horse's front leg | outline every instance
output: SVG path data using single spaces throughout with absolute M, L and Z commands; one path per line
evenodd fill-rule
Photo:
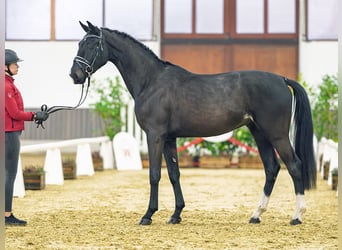
M 175 197 L 175 210 L 173 214 L 168 222 L 170 224 L 177 224 L 181 222 L 181 218 L 180 215 L 185 205 L 181 188 L 180 181 L 180 173 L 179 169 L 177 151 L 176 138 L 171 138 L 173 139 L 167 139 L 165 143 L 164 150 L 164 155 L 167 165 L 168 173 L 171 184 L 172 184 Z
M 148 133 L 147 137 L 149 156 L 149 167 L 150 189 L 150 196 L 149 205 L 147 211 L 140 221 L 140 225 L 150 225 L 152 222 L 152 216 L 158 209 L 158 195 L 159 183 L 161 176 L 162 150 L 164 146 L 164 140 L 159 136 L 154 136 Z

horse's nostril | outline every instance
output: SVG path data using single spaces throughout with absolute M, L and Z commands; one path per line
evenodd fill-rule
M 69 75 L 73 80 L 75 85 L 76 84 L 80 84 L 84 83 L 86 77 L 83 71 L 82 73 L 82 70 L 78 69 L 75 70 L 71 69 L 71 73 L 70 71 Z

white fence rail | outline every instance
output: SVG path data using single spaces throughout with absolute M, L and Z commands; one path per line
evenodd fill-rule
M 61 153 L 61 149 L 64 148 L 76 147 L 76 159 L 77 175 L 88 175 L 90 176 L 94 174 L 94 169 L 92 160 L 90 144 L 100 144 L 100 154 L 103 159 L 103 165 L 104 169 L 109 169 L 114 168 L 114 158 L 112 142 L 109 137 L 105 136 L 104 137 L 86 138 L 70 140 L 66 140 L 58 142 L 46 143 L 22 146 L 20 152 L 21 153 L 29 153 L 46 152 L 44 167 L 45 172 L 46 184 L 62 185 L 64 181 L 62 162 Z M 25 195 L 25 191 L 23 177 L 21 162 L 21 158 L 19 158 L 18 170 L 14 190 L 14 196 L 22 197 Z

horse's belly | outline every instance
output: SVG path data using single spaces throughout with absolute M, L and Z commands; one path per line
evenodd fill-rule
M 169 131 L 173 134 L 178 137 L 184 137 L 213 136 L 222 134 L 233 130 L 239 127 L 245 125 L 249 121 L 249 117 L 240 113 L 218 114 L 214 112 L 209 114 L 198 114 L 196 115 L 190 114 L 184 117 L 179 121 L 178 126 L 174 127 L 173 132 Z

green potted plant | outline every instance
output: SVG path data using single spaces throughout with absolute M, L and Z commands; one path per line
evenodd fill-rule
M 238 162 L 237 164 L 233 159 L 235 155 L 235 158 L 239 157 L 242 159 L 241 164 L 245 167 L 252 167 L 256 168 L 262 167 L 262 163 L 260 158 L 257 154 L 252 154 L 248 151 L 241 150 L 241 147 L 229 141 L 218 142 L 214 143 L 206 141 L 203 141 L 193 146 L 191 152 L 190 150 L 186 150 L 179 155 L 181 156 L 189 154 L 193 156 L 194 165 L 198 164 L 200 167 L 211 168 L 216 168 L 237 167 Z M 234 130 L 233 137 L 242 143 L 251 147 L 256 148 L 256 144 L 253 137 L 246 126 Z M 178 147 L 182 146 L 194 140 L 196 138 L 178 138 L 177 143 Z
M 323 136 L 336 142 L 338 141 L 338 85 L 337 76 L 333 75 L 325 75 L 322 79 L 322 81 L 317 88 L 310 87 L 306 82 L 299 78 L 299 82 L 304 86 L 310 98 L 313 119 L 314 129 L 315 134 L 319 142 Z
M 127 96 L 127 90 L 120 84 L 120 80 L 118 76 L 113 80 L 108 77 L 102 82 L 92 80 L 93 85 L 92 93 L 93 97 L 97 99 L 96 103 L 89 104 L 94 110 L 101 118 L 104 125 L 104 129 L 103 134 L 107 135 L 112 139 L 116 134 L 122 130 L 122 128 L 125 124 L 122 118 L 122 109 L 126 107 L 126 105 L 124 101 L 124 97 Z
M 191 149 L 185 149 L 185 150 L 178 153 L 178 161 L 179 167 L 183 168 L 190 167 L 199 167 L 199 158 L 200 158 L 199 154 L 200 154 L 198 145 L 194 145 Z M 177 148 L 181 147 L 189 143 L 194 140 L 196 139 L 192 137 L 187 137 L 189 138 L 177 138 Z
M 319 86 L 319 90 L 314 101 L 313 110 L 313 117 L 315 134 L 316 134 L 319 141 L 323 136 L 336 142 L 338 139 L 338 84 L 336 76 L 325 75 L 322 80 L 322 82 Z
M 263 164 L 259 155 L 255 153 L 245 149 L 246 150 L 241 150 L 241 148 L 236 148 L 234 152 L 238 155 L 238 163 L 237 163 L 239 168 L 250 168 L 254 169 L 255 168 L 260 169 L 258 168 L 263 168 Z M 257 146 L 255 142 L 254 138 L 247 127 L 245 126 L 244 126 L 234 131 L 233 137 L 242 143 L 249 147 L 251 147 L 257 149 Z
M 32 165 L 25 167 L 23 170 L 23 174 L 25 189 L 28 190 L 40 190 L 45 188 L 45 172 L 43 168 L 44 167 L 39 166 Z
M 210 168 L 224 168 L 229 167 L 230 163 L 230 156 L 228 152 L 229 141 L 212 143 L 204 140 L 194 145 L 191 148 L 187 149 L 179 154 L 179 164 L 183 163 L 183 165 L 189 165 L 193 167 Z M 178 138 L 177 143 L 178 147 L 185 145 L 197 139 L 194 138 Z

